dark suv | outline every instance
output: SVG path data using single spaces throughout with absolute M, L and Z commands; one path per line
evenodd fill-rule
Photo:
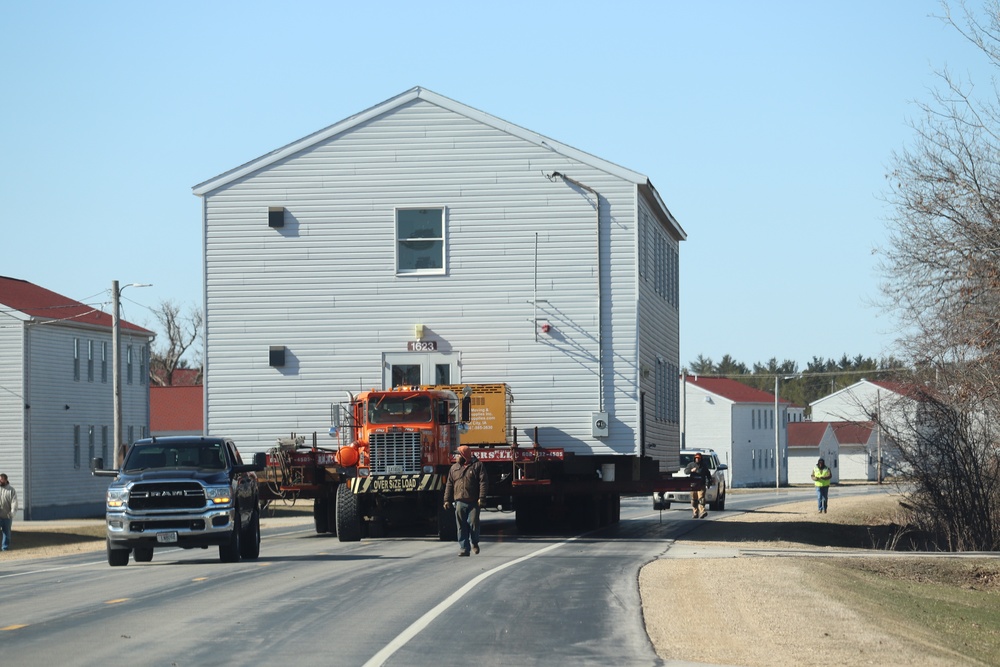
M 259 497 L 255 472 L 263 469 L 265 453 L 255 455 L 254 464 L 245 465 L 234 443 L 227 438 L 200 436 L 175 436 L 138 440 L 130 447 L 120 470 L 103 470 L 103 459 L 97 458 L 91 463 L 94 476 L 115 477 L 106 494 L 107 557 L 110 566 L 126 566 L 131 552 L 137 562 L 151 562 L 154 549 L 160 547 L 205 548 L 218 545 L 220 560 L 227 562 L 258 558 L 260 548 Z

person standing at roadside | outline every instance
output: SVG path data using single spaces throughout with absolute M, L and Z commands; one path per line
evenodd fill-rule
M 704 484 L 700 490 L 691 489 L 691 502 L 694 519 L 708 517 L 708 513 L 705 506 L 706 492 L 712 481 L 712 473 L 707 463 L 700 452 L 694 454 L 692 462 L 687 465 L 684 470 L 692 479 L 701 479 Z
M 11 546 L 11 532 L 13 517 L 18 508 L 16 490 L 10 485 L 8 477 L 5 473 L 0 473 L 0 532 L 2 532 L 2 538 L 0 538 L 0 550 L 5 551 L 9 550 Z
M 459 556 L 466 557 L 470 555 L 470 541 L 472 552 L 480 554 L 479 540 L 480 536 L 480 510 L 487 493 L 487 478 L 484 466 L 472 453 L 470 447 L 463 445 L 458 447 L 459 457 L 449 471 L 446 484 L 444 500 L 444 509 L 450 509 L 454 503 L 460 548 Z
M 812 473 L 811 478 L 814 482 L 816 488 L 818 508 L 819 513 L 827 513 L 829 487 L 831 483 L 832 476 L 832 472 L 830 468 L 826 467 L 824 459 L 820 457 Z

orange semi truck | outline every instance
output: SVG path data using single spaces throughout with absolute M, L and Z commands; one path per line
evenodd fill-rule
M 621 496 L 691 490 L 692 480 L 660 473 L 656 462 L 650 458 L 618 455 L 583 456 L 541 446 L 536 432 L 530 447 L 519 446 L 511 420 L 512 394 L 507 384 L 487 384 L 407 387 L 360 392 L 339 407 L 334 417 L 337 445 L 332 448 L 319 447 L 314 433 L 311 444 L 293 434 L 268 452 L 266 469 L 259 474 L 262 503 L 280 499 L 313 498 L 316 532 L 336 534 L 342 542 L 402 531 L 436 534 L 442 540 L 455 540 L 454 513 L 443 510 L 443 493 L 447 473 L 459 443 L 469 445 L 488 471 L 490 492 L 485 507 L 514 513 L 519 531 L 538 532 L 559 528 L 590 529 L 618 522 Z

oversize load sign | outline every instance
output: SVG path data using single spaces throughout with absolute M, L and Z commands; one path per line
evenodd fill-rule
M 443 489 L 442 476 L 433 474 L 418 474 L 414 475 L 381 475 L 359 478 L 354 478 L 351 482 L 352 491 L 356 494 L 373 493 L 403 493 L 421 491 L 435 491 Z
M 537 457 L 535 450 L 526 449 L 496 448 L 494 449 L 473 449 L 474 454 L 480 461 L 487 462 L 510 462 L 515 460 L 515 451 L 516 453 L 516 462 L 529 462 L 537 460 L 564 460 L 564 451 L 561 449 L 537 450 Z

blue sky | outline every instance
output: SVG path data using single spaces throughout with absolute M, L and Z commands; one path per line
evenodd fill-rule
M 930 15 L 943 13 L 937 0 L 641 2 L 295 2 L 39 2 L 6 2 L 0 13 L 0 128 L 4 157 L 0 168 L 4 237 L 0 275 L 24 279 L 79 300 L 109 306 L 111 281 L 153 283 L 154 287 L 123 292 L 123 317 L 152 327 L 151 307 L 168 298 L 185 307 L 202 304 L 201 203 L 190 187 L 418 85 L 648 176 L 689 236 L 681 248 L 681 364 L 686 365 L 700 353 L 717 361 L 726 353 L 747 364 L 774 358 L 806 364 L 812 357 L 879 356 L 893 352 L 894 321 L 869 303 L 877 296 L 876 247 L 885 243 L 885 180 L 892 154 L 913 139 L 908 125 L 943 66 L 987 83 L 984 59 L 955 32 Z

